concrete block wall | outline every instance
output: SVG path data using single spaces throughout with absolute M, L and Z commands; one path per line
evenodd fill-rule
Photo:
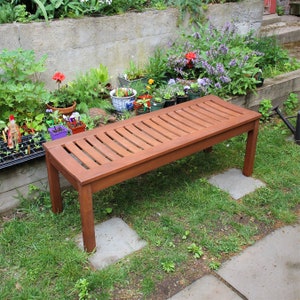
M 41 79 L 49 89 L 55 89 L 56 85 L 51 76 L 57 71 L 63 72 L 66 76 L 66 83 L 74 78 L 79 74 L 103 64 L 108 67 L 109 72 L 112 77 L 112 83 L 116 82 L 117 75 L 123 72 L 128 66 L 130 58 L 143 65 L 159 46 L 166 47 L 177 38 L 179 33 L 178 22 L 178 12 L 175 8 L 165 10 L 151 10 L 141 13 L 129 13 L 108 17 L 91 17 L 79 19 L 69 19 L 52 21 L 48 23 L 38 22 L 27 24 L 16 23 L 0 25 L 0 48 L 15 49 L 21 47 L 25 49 L 33 49 L 38 58 L 47 53 L 47 71 L 41 75 Z M 259 0 L 244 0 L 240 2 L 210 5 L 206 14 L 211 23 L 220 27 L 227 22 L 233 22 L 241 33 L 245 33 L 251 30 L 258 31 L 262 23 L 263 9 L 263 2 Z M 184 29 L 189 30 L 190 26 L 187 20 L 184 24 Z

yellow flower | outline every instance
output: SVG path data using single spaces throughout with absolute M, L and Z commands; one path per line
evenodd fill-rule
M 146 87 L 147 90 L 150 90 L 151 88 L 148 84 Z
M 148 82 L 148 84 L 152 85 L 154 82 L 154 80 L 153 79 L 149 79 Z

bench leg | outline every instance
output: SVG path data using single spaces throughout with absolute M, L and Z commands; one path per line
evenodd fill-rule
M 82 226 L 83 242 L 84 250 L 90 253 L 94 251 L 96 247 L 95 232 L 94 223 L 93 204 L 91 187 L 90 186 L 80 187 L 79 194 L 80 211 Z
M 62 212 L 63 208 L 61 193 L 59 177 L 59 174 L 56 168 L 46 159 L 48 178 L 49 188 L 50 192 L 50 196 L 52 204 L 52 210 L 55 214 L 56 213 Z
M 251 176 L 253 172 L 255 156 L 257 139 L 258 134 L 259 122 L 260 121 L 256 121 L 255 124 L 254 129 L 248 132 L 247 142 L 246 146 L 246 150 L 244 162 L 243 173 L 246 176 Z

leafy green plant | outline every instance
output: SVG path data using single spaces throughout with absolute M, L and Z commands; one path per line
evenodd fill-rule
M 153 56 L 148 57 L 148 62 L 145 67 L 146 77 L 149 78 L 153 79 L 156 85 L 159 86 L 167 80 L 167 70 L 166 68 L 167 58 L 165 54 L 163 49 L 159 48 L 157 48 L 154 53 Z
M 49 101 L 50 93 L 45 88 L 44 83 L 38 80 L 38 74 L 45 71 L 45 67 L 46 55 L 37 61 L 33 50 L 24 50 L 20 48 L 16 50 L 8 50 L 4 49 L 0 54 L 0 105 L 1 117 L 8 120 L 9 115 L 13 112 L 17 121 L 25 120 L 27 118 L 33 118 L 37 111 L 42 111 L 42 107 Z
M 210 269 L 215 271 L 219 269 L 221 265 L 221 263 L 216 261 L 212 261 L 209 263 L 209 267 Z
M 260 120 L 263 122 L 269 121 L 271 112 L 270 111 L 273 106 L 272 107 L 272 103 L 270 99 L 263 99 L 260 103 L 258 111 L 262 115 Z
M 295 110 L 299 104 L 299 100 L 298 95 L 294 93 L 290 93 L 288 99 L 286 99 L 283 103 L 283 104 L 286 114 L 291 114 L 293 110 Z
M 75 284 L 75 287 L 78 292 L 78 294 L 79 300 L 85 300 L 90 298 L 89 295 L 88 288 L 89 284 L 86 278 L 82 278 L 78 280 L 77 280 Z
M 170 273 L 175 271 L 175 263 L 172 261 L 165 261 L 167 262 L 162 262 L 161 264 L 163 269 L 166 273 Z
M 129 61 L 129 66 L 124 72 L 121 76 L 122 76 L 127 80 L 134 80 L 142 78 L 145 76 L 145 72 L 144 68 L 143 68 L 137 64 L 132 60 Z
M 201 246 L 198 246 L 194 243 L 193 243 L 187 247 L 188 251 L 188 252 L 192 253 L 195 258 L 198 259 L 202 257 L 204 253 Z

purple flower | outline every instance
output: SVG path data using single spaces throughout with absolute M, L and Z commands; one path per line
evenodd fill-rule
M 232 59 L 229 63 L 229 66 L 232 67 L 236 66 L 237 64 L 236 59 Z
M 223 64 L 219 63 L 217 63 L 216 68 L 217 73 L 220 74 L 224 74 L 225 72 L 225 70 Z
M 211 81 L 210 79 L 205 77 L 206 78 L 199 78 L 197 81 L 199 86 L 206 87 L 206 86 L 210 85 Z
M 221 54 L 227 54 L 228 53 L 228 49 L 225 44 L 221 44 L 218 49 Z
M 245 62 L 249 60 L 249 55 L 245 55 L 244 58 L 244 60 Z
M 198 32 L 196 32 L 191 36 L 196 39 L 200 39 L 201 37 L 200 33 Z
M 172 85 L 176 84 L 176 83 L 175 79 L 171 79 L 168 81 L 168 85 Z
M 222 88 L 221 84 L 218 82 L 216 83 L 215 84 L 215 88 L 220 89 Z
M 202 61 L 202 67 L 207 71 L 209 75 L 213 75 L 215 73 L 215 69 L 206 61 Z
M 222 75 L 221 77 L 220 75 L 220 81 L 223 83 L 227 83 L 231 82 L 231 79 L 227 76 Z

